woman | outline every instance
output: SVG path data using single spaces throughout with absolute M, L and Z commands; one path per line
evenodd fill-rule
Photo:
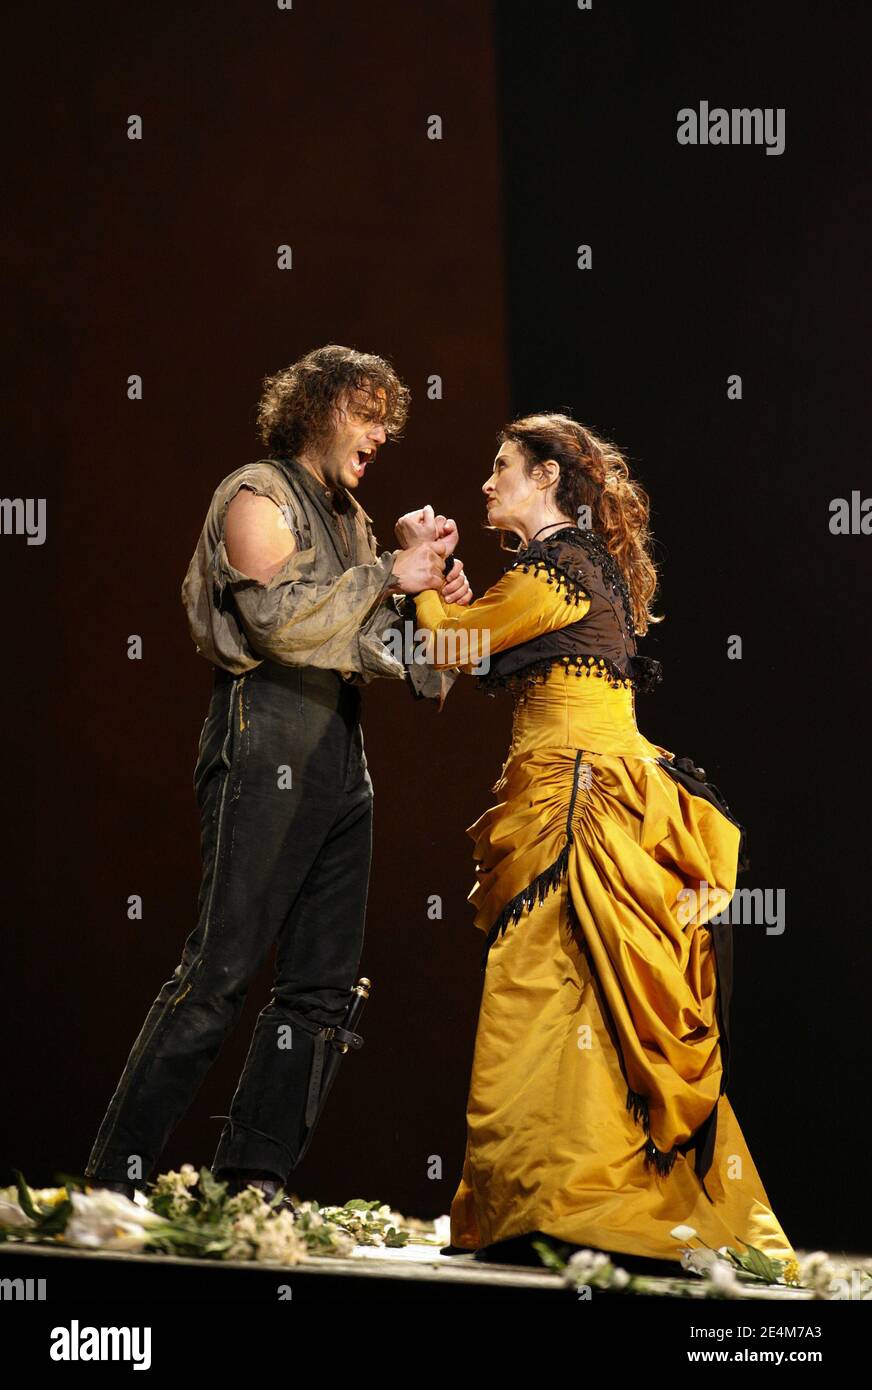
M 521 545 L 503 577 L 475 603 L 445 605 L 434 589 L 415 598 L 419 626 L 430 630 L 433 665 L 475 673 L 489 650 L 489 669 L 476 677 L 486 690 L 507 687 L 514 693 L 513 737 L 492 806 L 468 830 L 476 845 L 475 925 L 487 934 L 486 966 L 468 1104 L 468 1137 L 463 1174 L 451 1208 L 451 1245 L 472 1251 L 536 1233 L 626 1256 L 679 1262 L 683 1242 L 670 1233 L 678 1224 L 692 1227 L 709 1247 L 752 1245 L 774 1258 L 796 1258 L 770 1204 L 725 1091 L 731 927 L 705 924 L 726 908 L 734 891 L 742 829 L 692 782 L 695 793 L 662 765 L 673 755 L 644 737 L 636 725 L 634 695 L 659 680 L 659 664 L 636 655 L 635 637 L 646 632 L 657 577 L 648 550 L 648 500 L 617 450 L 564 414 L 521 418 L 502 432 L 492 475 L 483 485 L 490 527 L 519 536 Z

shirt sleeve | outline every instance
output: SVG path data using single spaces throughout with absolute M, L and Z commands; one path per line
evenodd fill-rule
M 403 679 L 406 670 L 367 623 L 388 594 L 393 568 L 393 552 L 384 552 L 374 563 L 355 566 L 319 585 L 314 578 L 315 548 L 293 551 L 283 566 L 267 583 L 262 583 L 237 570 L 229 561 L 223 538 L 215 549 L 215 584 L 222 596 L 226 588 L 232 596 L 243 628 L 255 654 L 289 666 L 310 666 L 360 674 L 366 681 L 380 675 Z
M 439 712 L 460 672 L 455 668 L 439 669 L 416 658 L 416 634 L 418 627 L 415 602 L 409 595 L 391 595 L 378 611 L 370 622 L 379 640 L 388 645 L 395 656 L 403 663 L 412 693 L 416 699 L 437 699 Z
M 425 660 L 437 670 L 454 665 L 467 674 L 486 672 L 489 656 L 544 634 L 572 624 L 585 617 L 590 607 L 590 598 L 577 582 L 555 569 L 526 569 L 520 566 L 511 569 L 478 600 L 467 606 L 443 603 L 437 590 L 427 590 L 416 596 L 415 602 L 419 627 L 431 633 Z

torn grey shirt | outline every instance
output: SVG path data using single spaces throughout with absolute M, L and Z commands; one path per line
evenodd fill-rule
M 417 697 L 438 698 L 440 708 L 458 673 L 455 669 L 440 672 L 413 658 L 414 644 L 403 639 L 414 632 L 414 605 L 405 605 L 406 596 L 388 593 L 393 570 L 393 552 L 379 553 L 370 517 L 346 488 L 328 489 L 295 459 L 282 455 L 248 464 L 229 475 L 216 488 L 181 590 L 191 634 L 199 652 L 215 665 L 239 675 L 268 659 L 284 665 L 335 669 L 349 682 L 365 684 L 379 676 L 409 680 Z M 264 585 L 239 571 L 228 560 L 224 537 L 227 506 L 243 486 L 274 501 L 297 546 L 279 571 Z

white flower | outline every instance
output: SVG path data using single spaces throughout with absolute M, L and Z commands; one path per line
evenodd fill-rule
M 262 1189 L 249 1186 L 227 1200 L 224 1209 L 227 1214 L 235 1219 L 244 1214 L 252 1214 L 264 1220 L 269 1213 L 269 1206 Z
M 679 1225 L 670 1230 L 670 1235 L 678 1240 L 686 1240 L 698 1238 L 696 1230 L 689 1226 L 685 1225 Z
M 608 1261 L 608 1257 L 601 1251 L 595 1252 L 587 1247 L 574 1253 L 570 1258 L 568 1262 L 569 1267 L 578 1272 L 592 1272 L 600 1268 Z
M 742 1297 L 742 1287 L 737 1279 L 735 1269 L 726 1262 L 717 1258 L 710 1268 L 707 1283 L 707 1290 L 714 1292 L 726 1297 Z
M 684 1249 L 681 1255 L 681 1265 L 684 1270 L 703 1276 L 707 1276 L 715 1263 L 723 1263 L 718 1253 L 709 1249 L 696 1250 Z
M 64 1243 L 89 1248 L 120 1249 L 138 1249 L 145 1244 L 147 1226 L 163 1225 L 163 1218 L 146 1207 L 130 1201 L 122 1194 L 103 1189 L 87 1194 L 74 1191 L 70 1194 L 73 1207 L 73 1213 L 63 1234 Z
M 589 1284 L 601 1287 L 610 1287 L 618 1271 L 612 1267 L 609 1257 L 603 1252 L 585 1248 L 574 1253 L 570 1258 L 564 1272 L 565 1279 L 573 1285 Z
M 260 1224 L 253 1213 L 245 1212 L 236 1219 L 233 1224 L 233 1235 L 245 1239 L 255 1240 Z
M 800 1282 L 812 1288 L 817 1299 L 829 1299 L 832 1289 L 832 1283 L 838 1272 L 828 1253 L 823 1251 L 815 1251 L 810 1254 L 800 1261 Z
M 451 1233 L 451 1220 L 450 1215 L 442 1215 L 435 1219 L 433 1223 L 435 1237 L 438 1242 L 446 1245 L 450 1243 Z
M 260 1262 L 294 1265 L 307 1257 L 307 1248 L 295 1231 L 293 1216 L 286 1211 L 266 1223 L 262 1231 L 258 1233 L 256 1240 L 256 1259 Z
M 34 1224 L 32 1220 L 23 1210 L 17 1200 L 9 1200 L 4 1197 L 0 1197 L 0 1227 L 15 1228 L 30 1226 Z

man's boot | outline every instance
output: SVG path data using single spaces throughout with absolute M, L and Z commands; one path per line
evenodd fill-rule
M 129 1181 L 112 1181 L 87 1178 L 85 1181 L 89 1187 L 96 1191 L 107 1190 L 118 1192 L 125 1196 L 133 1202 L 135 1194 L 135 1185 Z
M 241 1170 L 232 1170 L 229 1174 L 213 1175 L 221 1181 L 227 1182 L 229 1195 L 236 1195 L 250 1186 L 260 1189 L 266 1202 L 270 1204 L 280 1189 L 284 1194 L 285 1186 L 283 1181 L 274 1175 L 257 1172 L 245 1172 Z M 282 1199 L 273 1209 L 279 1211 L 289 1211 L 294 1218 L 299 1213 L 288 1196 L 284 1195 Z

